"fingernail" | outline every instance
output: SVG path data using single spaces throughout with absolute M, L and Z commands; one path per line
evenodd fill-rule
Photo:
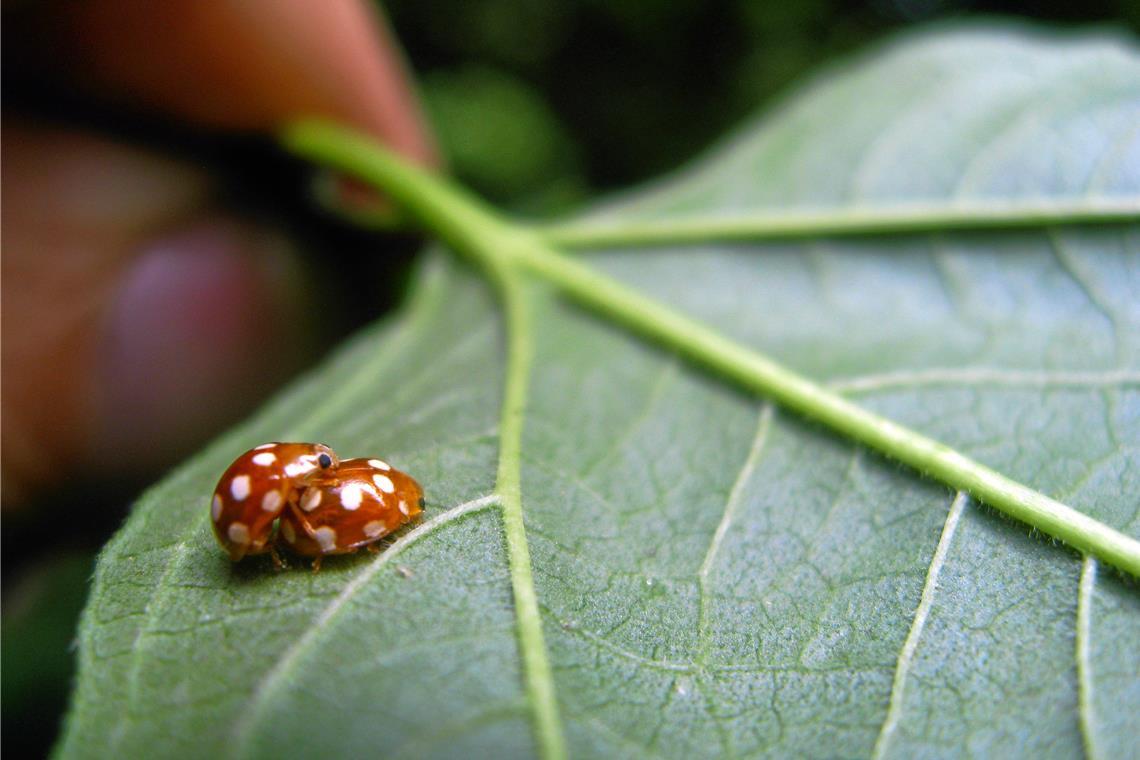
M 304 295 L 290 247 L 281 236 L 252 225 L 222 218 L 202 220 L 146 243 L 125 276 L 111 308 L 98 370 L 100 379 L 96 402 L 98 419 L 94 463 L 120 471 L 141 471 L 176 460 L 249 410 L 292 373 L 311 345 L 302 322 Z

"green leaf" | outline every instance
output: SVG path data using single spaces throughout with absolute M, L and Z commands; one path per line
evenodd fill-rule
M 480 276 L 437 252 L 427 257 L 413 298 L 398 320 L 355 337 L 331 362 L 146 494 L 101 559 L 80 636 L 80 676 L 60 755 L 100 756 L 559 755 L 662 756 L 741 754 L 904 757 L 933 754 L 1128 756 L 1140 707 L 1140 596 L 1131 583 L 940 485 L 778 408 L 560 298 L 550 286 L 499 272 L 512 329 L 505 343 L 502 308 Z M 1121 223 L 724 244 L 579 254 L 589 265 L 838 390 L 865 407 L 933 437 L 1136 538 L 1140 529 L 1140 225 Z M 601 208 L 589 223 L 738 214 L 780 207 L 870 210 L 906 203 L 1054 202 L 1137 206 L 1140 183 L 1140 56 L 1105 36 L 1061 40 L 1002 27 L 912 36 L 817 82 L 704 162 L 662 185 Z M 208 496 L 225 464 L 250 444 L 289 438 L 325 440 L 345 456 L 382 455 L 424 482 L 428 519 L 384 553 L 328 561 L 318 575 L 249 562 L 231 568 L 208 529 Z M 541 632 L 526 622 L 532 608 L 541 611 Z

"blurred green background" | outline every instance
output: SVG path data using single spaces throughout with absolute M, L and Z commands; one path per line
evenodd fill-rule
M 988 15 L 1037 19 L 1059 25 L 1107 24 L 1140 30 L 1140 0 L 1089 0 L 1085 2 L 972 2 L 960 0 L 878 0 L 863 3 L 838 0 L 794 0 L 790 2 L 709 2 L 701 0 L 473 0 L 461 3 L 402 1 L 385 4 L 392 22 L 418 74 L 426 104 L 451 165 L 459 177 L 489 197 L 523 211 L 546 213 L 562 211 L 608 188 L 624 187 L 677 167 L 813 69 L 911 24 Z
M 780 2 L 673 0 L 399 0 L 384 5 L 420 83 L 423 99 L 450 166 L 460 179 L 493 201 L 525 214 L 549 215 L 572 210 L 603 192 L 643 181 L 681 165 L 745 117 L 792 88 L 807 72 L 910 25 L 986 14 L 1033 19 L 1058 26 L 1102 24 L 1140 31 L 1140 0 L 1089 0 L 1085 2 L 965 2 L 957 0 L 879 0 L 867 3 L 820 0 Z M 138 484 L 102 495 L 98 504 L 83 492 L 53 496 L 53 504 L 16 518 L 6 517 L 3 535 L 2 711 L 5 748 L 20 756 L 45 754 L 55 737 L 73 673 L 71 641 L 96 551 L 119 524 Z M 238 188 L 268 188 L 278 159 L 261 157 L 231 169 Z M 307 231 L 314 250 L 343 247 L 345 231 L 328 228 L 327 219 Z M 56 506 L 81 515 L 61 531 Z M 71 106 L 40 103 L 56 117 L 68 118 Z M 127 131 L 163 143 L 147 124 Z M 376 309 L 353 316 L 356 323 L 377 318 Z M 77 118 L 100 123 L 87 104 Z M 270 204 L 288 204 L 265 189 Z

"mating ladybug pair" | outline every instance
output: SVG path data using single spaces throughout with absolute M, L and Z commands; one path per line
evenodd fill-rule
M 322 444 L 295 443 L 266 443 L 242 454 L 232 463 L 219 480 L 211 501 L 211 517 L 216 537 L 235 563 L 247 555 L 270 553 L 280 568 L 275 544 L 282 543 L 297 555 L 313 558 L 313 570 L 318 570 L 324 555 L 350 553 L 365 545 L 372 549 L 376 542 L 422 514 L 423 490 L 413 478 L 378 459 L 339 460 L 333 450 Z

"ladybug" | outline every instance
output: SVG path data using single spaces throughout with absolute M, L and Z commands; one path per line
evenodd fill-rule
M 321 560 L 325 555 L 351 553 L 365 545 L 372 551 L 376 542 L 420 516 L 424 507 L 423 492 L 416 480 L 379 459 L 361 459 L 342 460 L 335 473 L 317 480 L 304 489 L 296 503 L 281 516 L 278 539 L 295 554 L 313 558 L 313 571 L 319 570 Z
M 301 443 L 268 443 L 256 447 L 239 456 L 222 475 L 212 496 L 211 515 L 215 536 L 234 562 L 246 556 L 271 552 L 276 557 L 271 539 L 274 522 L 291 502 L 296 502 L 300 492 L 317 479 L 330 477 L 338 469 L 339 461 L 333 450 L 324 444 Z

